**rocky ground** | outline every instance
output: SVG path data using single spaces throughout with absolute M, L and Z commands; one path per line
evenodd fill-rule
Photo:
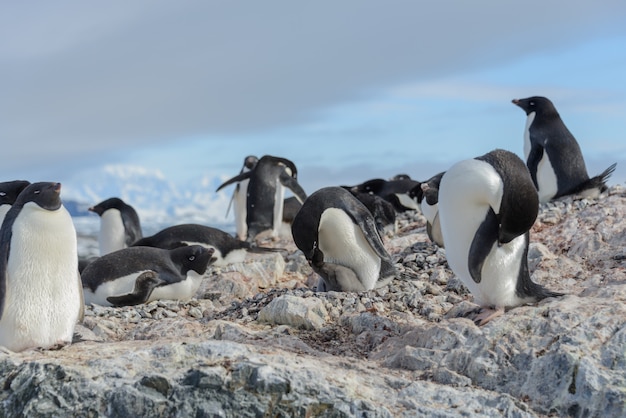
M 386 287 L 363 293 L 317 293 L 311 290 L 318 279 L 290 240 L 273 243 L 286 251 L 267 255 L 249 255 L 245 263 L 210 272 L 193 301 L 162 301 L 126 308 L 87 307 L 84 323 L 77 328 L 76 342 L 59 350 L 32 350 L 20 353 L 0 353 L 1 416 L 35 416 L 300 417 L 372 417 L 543 416 L 626 417 L 626 189 L 617 185 L 598 200 L 567 198 L 543 205 L 531 233 L 529 260 L 533 281 L 567 295 L 514 309 L 480 328 L 462 315 L 474 307 L 471 296 L 447 267 L 444 250 L 429 242 L 421 214 L 402 215 L 397 232 L 384 238 L 398 266 L 399 277 Z

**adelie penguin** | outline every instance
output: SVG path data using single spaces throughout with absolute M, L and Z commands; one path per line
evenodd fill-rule
M 243 262 L 247 253 L 263 253 L 283 251 L 283 249 L 277 248 L 271 248 L 255 246 L 249 242 L 240 240 L 219 229 L 197 224 L 183 224 L 169 227 L 162 230 L 151 236 L 142 238 L 133 244 L 133 247 L 142 246 L 155 247 L 165 249 L 171 249 L 191 245 L 199 245 L 214 250 L 213 256 L 215 259 L 212 266 L 220 267 L 239 262 Z
M 214 261 L 213 250 L 197 245 L 193 245 L 170 250 L 148 247 L 131 247 L 113 252 L 99 258 L 88 265 L 82 273 L 82 279 L 85 303 L 106 306 L 122 306 L 135 305 L 163 299 L 176 300 L 186 300 L 195 296 L 210 263 Z
M 138 214 L 133 207 L 127 204 L 121 199 L 114 197 L 105 200 L 88 209 L 100 216 L 99 247 L 101 256 L 128 247 L 136 241 L 142 238 L 142 230 Z
M 444 172 L 441 172 L 416 186 L 409 192 L 409 196 L 415 200 L 419 205 L 422 214 L 426 217 L 427 223 L 427 234 L 432 242 L 443 248 L 444 245 L 439 218 L 438 207 L 438 203 L 439 185 Z
M 439 191 L 439 213 L 442 233 L 445 244 L 447 261 L 452 270 L 471 292 L 476 303 L 482 307 L 482 312 L 473 318 L 480 326 L 510 308 L 552 297 L 562 295 L 547 289 L 531 280 L 528 265 L 529 231 L 538 216 L 538 195 L 524 162 L 513 153 L 503 150 L 495 150 L 482 156 L 456 163 L 442 176 Z
M 386 180 L 378 178 L 369 180 L 360 184 L 350 187 L 350 191 L 358 193 L 367 193 L 376 195 L 390 202 L 394 207 L 397 212 L 402 212 L 410 210 L 417 210 L 418 206 L 414 200 L 410 198 L 409 193 L 415 186 L 419 185 L 419 182 L 411 179 L 408 175 L 402 174 L 396 176 L 390 180 Z
M 612 165 L 599 175 L 589 178 L 581 150 L 575 138 L 565 125 L 552 102 L 545 97 L 536 96 L 511 101 L 525 111 L 527 118 L 524 134 L 524 152 L 527 166 L 529 170 L 534 184 L 538 191 L 540 202 L 544 202 L 567 195 L 580 194 L 586 197 L 596 197 L 607 189 L 606 182 L 615 169 L 616 164 Z
M 317 291 L 365 291 L 388 284 L 397 275 L 390 256 L 384 246 L 372 214 L 356 197 L 342 187 L 327 187 L 318 190 L 307 198 L 292 224 L 292 235 L 295 243 L 302 252 L 313 268 L 321 277 L 317 287 Z
M 3 221 L 6 214 L 16 200 L 21 191 L 28 186 L 30 182 L 22 180 L 14 180 L 16 181 L 0 182 L 0 226 Z
M 226 212 L 227 216 L 231 205 L 234 207 L 235 224 L 237 237 L 241 240 L 245 240 L 247 236 L 247 230 L 246 217 L 247 209 L 246 205 L 247 201 L 247 193 L 249 178 L 246 178 L 238 182 L 237 182 L 230 202 Z M 254 169 L 258 161 L 257 157 L 252 155 L 245 157 L 244 162 L 239 174 L 240 176 Z M 223 185 L 218 188 L 219 191 L 224 185 Z
M 297 170 L 295 164 L 288 159 L 267 155 L 259 159 L 254 168 L 230 179 L 218 187 L 217 191 L 231 184 L 240 182 L 248 179 L 246 206 L 246 215 L 247 235 L 246 240 L 251 241 L 255 239 L 257 235 L 266 231 L 271 231 L 271 237 L 278 237 L 282 223 L 282 216 L 285 188 L 289 188 L 301 203 L 307 198 L 306 194 L 297 181 Z
M 12 351 L 20 351 L 30 348 L 50 348 L 71 343 L 75 326 L 82 318 L 84 307 L 78 267 L 77 242 L 76 232 L 70 215 L 63 205 L 60 197 L 61 185 L 57 183 L 40 182 L 28 185 L 19 195 L 7 214 L 0 230 L 0 345 Z

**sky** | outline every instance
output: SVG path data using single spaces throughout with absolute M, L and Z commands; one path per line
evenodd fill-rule
M 534 1 L 506 2 L 453 0 L 432 2 L 355 0 L 302 2 L 284 1 L 243 2 L 205 1 L 119 1 L 101 2 L 63 1 L 0 2 L 0 182 L 20 178 L 35 181 L 88 182 L 92 170 L 110 165 L 130 165 L 157 170 L 170 180 L 184 184 L 210 175 L 226 179 L 238 173 L 245 155 L 275 155 L 291 159 L 298 166 L 300 184 L 309 194 L 322 186 L 356 184 L 368 179 L 404 173 L 422 181 L 460 161 L 503 147 L 523 157 L 523 132 L 526 116 L 511 100 L 536 95 L 550 97 L 582 148 L 590 175 L 598 174 L 615 161 L 619 164 L 609 184 L 626 182 L 626 2 L 621 1 Z

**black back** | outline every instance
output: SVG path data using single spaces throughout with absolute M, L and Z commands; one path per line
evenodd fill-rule
M 198 224 L 182 224 L 166 228 L 149 237 L 145 237 L 133 243 L 132 247 L 143 246 L 170 249 L 186 246 L 185 242 L 189 242 L 200 243 L 212 246 L 218 249 L 224 256 L 234 249 L 249 249 L 252 245 L 246 241 L 242 241 L 219 229 Z

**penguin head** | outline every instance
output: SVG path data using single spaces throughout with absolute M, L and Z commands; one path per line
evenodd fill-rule
M 200 245 L 192 245 L 190 246 L 183 246 L 170 250 L 171 254 L 172 260 L 181 266 L 181 274 L 185 274 L 189 271 L 192 270 L 200 274 L 204 274 L 210 264 L 217 260 L 213 255 L 216 249 L 212 248 L 208 248 Z
M 15 206 L 23 206 L 29 203 L 32 203 L 45 210 L 54 211 L 58 210 L 63 205 L 60 197 L 61 185 L 60 183 L 48 182 L 39 182 L 31 184 L 24 188 L 22 192 L 18 196 L 15 202 Z
M 247 156 L 244 160 L 244 168 L 248 170 L 250 170 L 254 169 L 257 164 L 259 160 L 256 156 L 250 155 L 251 156 Z M 243 173 L 243 168 L 242 171 Z
M 127 205 L 119 198 L 114 197 L 105 200 L 92 207 L 88 208 L 88 210 L 97 214 L 100 216 L 106 211 L 110 209 L 116 209 L 120 210 Z
M 13 181 L 4 182 L 0 183 L 0 205 L 6 204 L 10 205 L 14 204 L 20 192 L 30 184 L 30 182 L 22 180 L 17 180 Z
M 557 113 L 556 109 L 551 101 L 545 97 L 539 96 L 533 96 L 528 98 L 522 99 L 513 99 L 512 103 L 518 106 L 524 110 L 527 115 L 528 115 L 534 112 L 537 114 L 544 114 Z

